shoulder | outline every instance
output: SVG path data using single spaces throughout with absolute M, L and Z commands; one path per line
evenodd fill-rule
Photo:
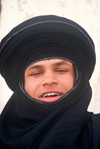
M 98 127 L 100 128 L 100 113 L 98 114 L 93 114 L 91 118 L 92 122 L 92 125 L 97 127 L 95 129 Z
M 99 149 L 100 145 L 100 114 L 92 114 L 91 119 L 90 123 L 89 121 L 88 129 L 90 126 L 91 133 L 89 134 L 91 134 L 92 148 L 95 149 Z
M 81 148 L 82 149 L 86 148 L 84 149 L 91 149 L 89 148 L 94 149 L 99 149 L 100 147 L 100 114 L 88 113 L 90 116 L 88 117 L 90 117 L 88 122 L 86 124 L 80 136 L 80 140 L 79 140 Z
M 87 124 L 87 127 L 90 128 L 94 135 L 95 134 L 99 134 L 100 137 L 100 112 L 99 114 L 95 114 L 93 113 L 92 112 L 91 117 Z
M 97 135 L 97 133 L 100 137 L 100 114 L 93 114 L 91 119 L 92 125 L 91 123 L 93 130 L 94 134 Z

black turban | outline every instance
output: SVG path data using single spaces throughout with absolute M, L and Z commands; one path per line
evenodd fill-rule
M 0 72 L 1 74 L 5 79 L 9 87 L 14 91 L 16 88 L 21 77 L 22 72 L 24 71 L 27 66 L 33 62 L 47 58 L 56 57 L 61 58 L 65 58 L 69 59 L 74 62 L 81 71 L 88 81 L 88 78 L 89 80 L 94 69 L 95 61 L 95 56 L 94 45 L 92 40 L 86 31 L 80 26 L 76 23 L 68 19 L 61 17 L 51 15 L 49 16 L 41 16 L 30 19 L 22 23 L 13 29 L 12 30 L 1 42 L 0 47 Z
M 2 112 L 0 118 L 0 148 L 11 149 L 100 149 L 100 114 L 96 115 L 91 112 L 88 112 L 87 109 L 91 99 L 92 91 L 89 83 L 95 64 L 95 53 L 93 41 L 86 31 L 82 27 L 76 23 L 68 19 L 61 17 L 50 15 L 46 16 L 41 16 L 30 19 L 22 23 L 16 27 L 1 41 L 0 48 L 0 73 L 5 79 L 8 85 L 14 92 Z M 63 96 L 56 101 L 49 103 L 43 102 L 29 96 L 25 91 L 22 85 L 24 73 L 28 66 L 36 62 L 47 59 L 53 59 L 51 58 L 63 59 L 72 62 L 74 67 L 76 80 L 72 89 Z

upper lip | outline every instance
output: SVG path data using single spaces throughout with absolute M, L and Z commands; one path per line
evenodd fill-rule
M 44 97 L 42 96 L 49 93 L 58 93 L 60 95 L 64 94 L 59 91 L 55 90 L 46 90 L 48 91 L 43 91 L 40 95 L 40 97 Z

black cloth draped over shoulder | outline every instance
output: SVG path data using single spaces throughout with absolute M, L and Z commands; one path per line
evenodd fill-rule
M 92 92 L 89 81 L 94 70 L 96 58 L 95 57 L 95 48 L 93 42 L 91 38 L 88 34 L 81 26 L 74 22 L 66 18 L 61 17 L 52 15 L 45 16 L 39 16 L 28 20 L 20 24 L 10 31 L 2 40 L 0 46 L 0 72 L 10 89 L 14 92 L 2 112 L 0 118 L 0 148 L 15 149 L 100 149 L 100 115 L 98 114 L 96 115 L 92 113 L 87 111 L 88 106 L 91 100 Z M 75 73 L 76 79 L 74 86 L 71 90 L 62 97 L 55 102 L 50 103 L 46 103 L 30 97 L 24 90 L 24 84 L 23 79 L 24 73 L 28 66 L 34 63 L 42 60 L 51 59 L 56 59 L 54 58 L 67 60 L 73 63 L 75 69 Z

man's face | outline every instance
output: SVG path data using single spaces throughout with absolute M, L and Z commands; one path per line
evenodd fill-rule
M 58 59 L 52 59 L 48 60 L 45 60 L 37 62 L 28 67 L 25 72 L 25 90 L 29 96 L 38 100 L 45 102 L 52 102 L 56 101 L 64 95 L 70 90 L 73 88 L 75 78 L 74 69 L 72 63 L 69 62 L 64 60 Z

